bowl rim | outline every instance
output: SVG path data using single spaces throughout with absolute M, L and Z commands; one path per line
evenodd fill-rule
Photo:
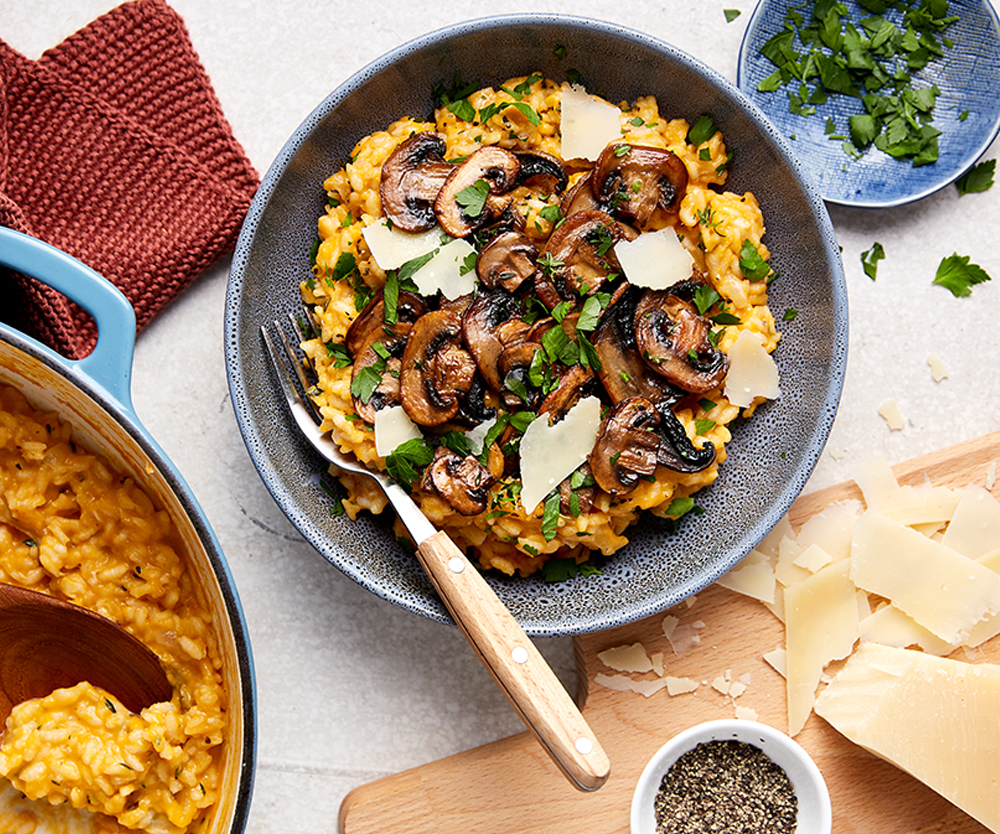
M 655 825 L 650 827 L 648 811 L 659 788 L 660 780 L 679 757 L 703 742 L 722 740 L 736 740 L 751 744 L 761 750 L 788 774 L 799 799 L 808 798 L 811 817 L 799 818 L 795 830 L 816 834 L 829 834 L 832 826 L 832 805 L 829 791 L 822 773 L 812 758 L 799 743 L 785 733 L 762 722 L 746 719 L 717 719 L 696 724 L 674 735 L 653 754 L 636 781 L 630 808 L 630 834 L 655 834 Z
M 575 15 L 533 12 L 485 16 L 443 26 L 408 41 L 376 58 L 338 84 L 295 129 L 266 171 L 246 217 L 235 246 L 228 283 L 224 327 L 224 345 L 230 393 L 239 429 L 256 464 L 254 446 L 261 438 L 255 417 L 244 410 L 243 354 L 250 347 L 241 343 L 239 298 L 264 213 L 296 155 L 324 119 L 365 82 L 410 55 L 458 37 L 515 26 L 541 28 L 546 31 L 567 26 L 625 40 L 675 62 L 724 93 L 735 112 L 755 124 L 785 166 L 811 212 L 830 272 L 832 301 L 832 345 L 828 384 L 818 403 L 817 421 L 804 442 L 802 465 L 790 475 L 772 504 L 748 527 L 761 539 L 790 507 L 812 473 L 826 443 L 838 407 L 846 373 L 848 321 L 846 281 L 833 227 L 822 199 L 785 139 L 772 128 L 761 110 L 731 81 L 702 61 L 656 37 L 630 27 Z M 309 515 L 299 507 L 278 472 L 258 464 L 257 471 L 279 508 L 321 555 L 352 580 L 380 598 L 436 621 L 453 624 L 447 612 L 396 588 L 388 588 L 367 573 L 363 564 L 353 565 L 327 552 Z M 746 554 L 742 551 L 703 574 L 696 589 L 685 586 L 619 612 L 575 613 L 573 617 L 541 615 L 537 620 L 522 622 L 526 632 L 536 637 L 586 633 L 610 628 L 660 613 L 724 574 Z

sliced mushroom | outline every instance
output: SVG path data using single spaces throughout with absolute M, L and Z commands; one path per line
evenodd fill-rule
M 523 302 L 502 287 L 481 291 L 468 307 L 462 320 L 462 331 L 464 340 L 487 384 L 497 391 L 503 391 L 503 381 L 499 367 L 499 358 L 505 346 L 497 332 L 501 325 L 511 320 L 519 320 L 523 313 Z
M 357 414 L 368 424 L 374 424 L 376 411 L 400 403 L 400 378 L 401 360 L 410 327 L 407 325 L 401 333 L 389 335 L 374 332 L 356 355 L 352 371 L 352 392 L 355 384 L 368 368 L 375 368 L 384 363 L 380 381 L 371 394 L 364 398 L 352 394 L 353 405 Z
M 702 471 L 710 466 L 716 458 L 716 449 L 713 443 L 707 443 L 701 448 L 694 446 L 687 434 L 682 423 L 668 404 L 658 404 L 657 409 L 661 415 L 658 430 L 662 440 L 658 452 L 659 463 L 675 471 L 686 473 L 693 473 Z
M 597 495 L 597 490 L 589 462 L 584 462 L 578 470 L 583 479 L 582 485 L 573 490 L 572 477 L 563 480 L 560 484 L 560 514 L 571 516 L 588 512 L 592 509 Z M 576 496 L 575 502 L 571 496 Z
M 536 277 L 536 293 L 551 308 L 547 299 L 553 292 L 559 300 L 573 300 L 584 294 L 593 294 L 610 276 L 621 274 L 621 268 L 613 250 L 614 244 L 631 234 L 611 216 L 600 210 L 574 212 L 552 233 L 543 250 L 542 258 L 545 266 Z
M 634 318 L 637 349 L 649 367 L 675 385 L 691 393 L 703 394 L 722 384 L 729 367 L 728 355 L 710 342 L 711 322 L 699 313 L 694 304 L 676 295 L 669 290 L 646 290 L 637 304 Z
M 569 411 L 588 391 L 593 384 L 595 379 L 593 371 L 580 365 L 575 365 L 563 375 L 555 389 L 545 397 L 538 409 L 538 414 L 551 414 L 550 423 L 555 423 L 564 418 Z
M 498 235 L 481 250 L 477 258 L 476 265 L 477 276 L 483 285 L 490 288 L 500 286 L 512 293 L 536 271 L 539 252 L 533 241 L 525 234 L 514 231 L 508 231 Z
M 537 177 L 544 177 L 550 180 L 552 193 L 558 194 L 565 190 L 569 178 L 563 162 L 556 157 L 541 151 L 518 151 L 514 152 L 520 163 L 520 169 L 516 179 L 515 186 L 524 184 Z
M 407 414 L 416 424 L 427 426 L 437 426 L 449 421 L 458 413 L 461 399 L 471 390 L 477 369 L 473 356 L 462 347 L 461 314 L 452 309 L 440 309 L 424 314 L 413 326 L 402 357 L 400 399 Z
M 400 326 L 406 326 L 407 330 L 427 309 L 427 304 L 419 295 L 402 289 L 398 295 L 395 320 L 392 325 L 385 322 L 385 308 L 383 291 L 379 291 L 368 303 L 351 324 L 346 334 L 344 343 L 351 356 L 356 357 L 371 341 L 372 334 L 390 334 L 398 330 Z
M 395 227 L 408 232 L 420 232 L 432 228 L 437 222 L 434 210 L 434 204 L 439 192 L 455 166 L 444 159 L 446 148 L 444 139 L 437 134 L 425 131 L 417 133 L 401 143 L 386 160 L 382 168 L 380 190 L 383 211 Z
M 487 225 L 501 216 L 511 199 L 508 193 L 513 187 L 520 169 L 520 163 L 513 153 L 497 146 L 485 146 L 476 151 L 450 173 L 437 195 L 434 208 L 437 219 L 444 230 L 453 237 L 465 237 L 477 229 Z M 462 204 L 460 196 L 480 182 L 485 182 L 487 189 L 484 202 L 473 210 Z
M 597 441 L 588 459 L 597 485 L 613 497 L 630 493 L 638 484 L 640 477 L 654 474 L 657 465 L 661 438 L 655 430 L 660 421 L 660 415 L 653 403 L 642 397 L 632 397 L 619 403 L 605 416 L 600 428 Z
M 533 410 L 537 407 L 541 397 L 540 390 L 530 381 L 530 368 L 537 352 L 543 350 L 541 345 L 534 342 L 522 341 L 515 345 L 504 349 L 498 360 L 501 377 L 503 381 L 502 394 L 505 404 L 511 408 L 526 407 Z M 515 389 L 524 393 L 523 398 Z
M 600 155 L 591 179 L 591 186 L 596 200 L 603 204 L 614 203 L 614 215 L 632 219 L 642 227 L 658 207 L 671 214 L 678 211 L 687 186 L 688 174 L 683 162 L 674 154 L 668 150 L 619 142 L 608 145 Z
M 564 218 L 580 211 L 600 210 L 605 212 L 609 206 L 599 203 L 594 194 L 591 184 L 592 170 L 586 172 L 563 196 L 560 205 L 561 214 Z
M 489 488 L 496 482 L 492 474 L 473 456 L 461 456 L 443 446 L 439 446 L 435 451 L 434 457 L 426 469 L 421 481 L 421 489 L 437 492 L 456 512 L 468 516 L 479 514 L 485 510 L 489 499 Z
M 683 392 L 671 384 L 662 376 L 654 372 L 641 357 L 636 344 L 634 323 L 637 304 L 643 293 L 643 289 L 628 284 L 624 291 L 617 295 L 604 313 L 593 335 L 592 342 L 601 364 L 598 376 L 612 402 L 616 404 L 631 397 L 643 397 L 655 403 L 673 404 L 683 396 Z

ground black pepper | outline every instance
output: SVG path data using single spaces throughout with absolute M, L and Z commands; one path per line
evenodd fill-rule
M 757 746 L 737 740 L 718 740 L 701 743 L 677 759 L 663 778 L 655 800 L 655 811 L 658 834 L 786 834 L 792 834 L 796 829 L 797 801 L 792 784 L 784 770 L 776 764 Z

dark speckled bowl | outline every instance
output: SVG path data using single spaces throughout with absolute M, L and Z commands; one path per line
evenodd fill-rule
M 327 97 L 292 136 L 264 178 L 238 241 L 229 282 L 225 326 L 225 351 L 234 409 L 251 457 L 271 494 L 302 535 L 332 564 L 376 595 L 438 621 L 451 621 L 414 558 L 395 542 L 387 519 L 332 517 L 329 497 L 320 482 L 325 462 L 301 440 L 277 392 L 262 347 L 259 327 L 299 307 L 298 283 L 309 275 L 309 251 L 326 198 L 321 182 L 347 160 L 357 140 L 404 115 L 431 113 L 433 85 L 460 72 L 464 81 L 495 84 L 535 71 L 560 82 L 576 69 L 589 90 L 615 102 L 655 94 L 664 115 L 694 120 L 705 112 L 713 117 L 734 155 L 727 190 L 757 194 L 767 223 L 766 241 L 781 277 L 772 287 L 771 304 L 778 317 L 789 307 L 799 315 L 786 326 L 777 354 L 783 396 L 759 409 L 753 419 L 738 424 L 718 481 L 696 497 L 703 514 L 689 516 L 676 531 L 652 516 L 631 530 L 630 544 L 605 563 L 599 575 L 560 582 L 491 576 L 491 584 L 528 633 L 536 636 L 592 632 L 656 614 L 705 587 L 743 558 L 784 514 L 806 482 L 824 446 L 837 409 L 846 364 L 848 320 L 845 283 L 836 239 L 823 203 L 784 141 L 733 84 L 686 54 L 650 36 L 615 25 L 575 17 L 539 14 L 480 19 L 443 29 L 406 44 L 363 69 Z

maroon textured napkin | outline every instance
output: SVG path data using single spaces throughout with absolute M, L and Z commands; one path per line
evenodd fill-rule
M 105 14 L 33 62 L 0 40 L 0 224 L 42 239 L 79 259 L 119 286 L 135 308 L 138 330 L 232 245 L 260 180 L 227 122 L 181 17 L 162 0 L 132 0 Z M 87 355 L 96 343 L 96 330 L 90 317 L 63 296 L 22 275 L 0 274 L 0 319 L 38 338 L 70 359 Z

